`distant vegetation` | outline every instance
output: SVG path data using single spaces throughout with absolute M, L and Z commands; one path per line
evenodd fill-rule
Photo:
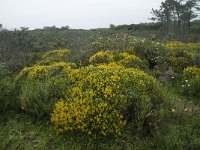
M 0 149 L 126 149 L 140 149 L 195 150 L 200 149 L 200 57 L 200 20 L 194 20 L 195 16 L 194 8 L 198 10 L 197 1 L 191 0 L 186 2 L 180 1 L 167 0 L 161 4 L 160 10 L 153 10 L 155 23 L 124 25 L 116 26 L 112 24 L 108 29 L 77 30 L 66 27 L 58 28 L 54 26 L 41 29 L 29 30 L 27 27 L 10 31 L 0 25 L 0 127 Z

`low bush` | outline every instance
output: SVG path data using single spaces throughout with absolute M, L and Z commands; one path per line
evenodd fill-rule
M 184 81 L 182 86 L 183 90 L 183 94 L 187 96 L 195 98 L 194 100 L 199 103 L 200 97 L 200 91 L 199 93 L 200 89 L 200 68 L 194 67 L 189 67 L 184 70 L 183 78 L 183 82 Z
M 37 66 L 26 68 L 23 69 L 15 79 L 15 83 L 16 85 L 19 90 L 19 95 L 21 108 L 27 112 L 27 113 L 31 113 L 32 115 L 39 116 L 50 113 L 52 109 L 52 107 L 55 101 L 60 99 L 67 88 L 68 88 L 69 84 L 67 77 L 67 76 L 71 69 L 70 64 L 65 64 L 67 63 L 59 62 L 61 63 L 57 63 L 47 66 Z
M 193 65 L 194 63 L 194 58 L 196 53 L 197 45 L 198 44 L 190 43 L 172 42 L 168 42 L 170 43 L 166 43 L 165 47 L 167 48 L 168 56 L 167 54 L 168 59 L 167 59 L 169 66 L 170 66 L 174 69 L 173 70 L 179 73 L 183 73 L 182 72 L 185 68 Z
M 104 52 L 102 51 L 97 53 L 90 57 L 89 62 L 94 65 L 107 64 L 111 63 L 115 63 L 119 65 L 121 65 L 127 68 L 135 68 L 142 69 L 146 68 L 146 64 L 137 56 L 132 54 L 130 54 L 126 52 L 121 53 L 118 51 L 110 51 L 108 50 Z
M 132 121 L 134 130 L 142 129 L 145 123 L 148 124 L 147 120 L 153 120 L 152 122 L 156 123 L 158 118 L 154 117 L 164 100 L 164 96 L 158 82 L 152 77 L 143 72 L 136 69 L 131 68 L 127 69 L 121 66 L 113 67 L 114 63 L 112 66 L 108 65 L 102 65 L 98 67 L 89 66 L 85 68 L 73 70 L 69 75 L 69 79 L 72 84 L 71 88 L 70 88 L 65 92 L 69 93 L 63 100 L 65 101 L 57 102 L 53 112 L 51 120 L 58 130 L 65 131 L 72 131 L 77 130 L 82 132 L 89 133 L 108 135 L 120 135 L 125 121 L 128 123 Z
M 17 99 L 17 95 L 14 94 L 16 94 L 15 89 L 13 82 L 13 77 L 12 77 L 7 69 L 7 68 L 6 64 L 0 64 L 0 113 L 5 113 L 10 110 L 16 110 L 18 109 L 16 99 Z
M 0 82 L 0 113 L 6 113 L 7 111 L 14 110 L 18 110 L 17 97 L 15 90 L 15 87 L 13 83 L 13 79 L 12 78 L 8 78 L 1 81 Z
M 160 43 L 151 41 L 146 39 L 142 40 L 139 40 L 134 43 L 134 49 L 132 50 L 127 50 L 128 53 L 137 55 L 138 56 L 142 59 L 147 61 L 150 69 L 154 69 L 155 67 L 161 64 L 166 63 L 167 57 L 166 59 L 167 51 L 164 45 Z
M 104 51 L 106 52 L 101 51 L 99 52 L 98 52 L 92 56 L 90 57 L 89 62 L 94 65 L 95 64 L 100 64 L 104 63 L 107 64 L 113 62 L 114 62 L 114 56 L 112 52 L 113 51 Z
M 146 65 L 138 56 L 124 52 L 125 53 L 121 53 L 119 54 L 119 58 L 121 58 L 120 60 L 115 63 L 120 64 L 127 68 L 132 68 L 143 69 L 147 68 Z
M 186 121 L 185 125 L 171 125 L 167 134 L 165 138 L 165 144 L 166 148 L 164 148 L 169 150 L 173 149 L 182 150 L 195 149 L 199 149 L 200 147 L 200 136 L 199 138 L 200 130 L 200 123 L 199 125 L 200 119 L 200 115 L 196 115 L 192 117 L 191 117 Z
M 40 60 L 38 61 L 37 62 L 38 65 L 49 65 L 53 63 L 63 62 L 67 62 L 70 52 L 70 50 L 62 49 L 60 50 L 55 50 L 49 51 L 45 53 L 42 55 Z

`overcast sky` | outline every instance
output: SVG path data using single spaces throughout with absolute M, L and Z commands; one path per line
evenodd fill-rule
M 85 29 L 105 27 L 109 27 L 109 24 L 113 24 L 117 25 L 122 24 L 128 24 L 145 22 L 149 22 L 148 18 L 152 16 L 150 13 L 152 8 L 158 8 L 162 0 L 0 0 L 0 23 L 5 27 L 9 29 L 14 28 L 25 27 L 29 27 L 30 29 L 39 28 L 43 28 L 43 26 L 50 26 L 54 25 L 58 27 L 69 25 L 71 29 L 72 28 L 80 28 Z

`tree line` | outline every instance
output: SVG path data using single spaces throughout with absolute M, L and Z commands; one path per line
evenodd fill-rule
M 200 7 L 199 6 L 200 0 L 165 0 L 163 3 L 162 1 L 159 9 L 152 9 L 153 18 L 149 18 L 154 21 L 160 22 L 162 25 L 162 29 L 167 33 L 175 33 L 175 35 L 179 36 L 182 34 L 187 34 L 191 32 L 191 22 L 197 18 L 198 16 L 198 12 L 200 11 Z

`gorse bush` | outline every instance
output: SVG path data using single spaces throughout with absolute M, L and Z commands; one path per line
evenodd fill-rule
M 122 129 L 122 128 L 125 124 L 123 117 L 118 110 L 117 110 L 110 105 L 104 102 L 102 102 L 95 104 L 92 100 L 86 99 L 87 100 L 81 99 L 77 100 L 76 100 L 69 102 L 60 101 L 56 103 L 51 119 L 52 123 L 55 125 L 56 129 L 61 132 L 72 131 L 77 131 L 85 133 L 90 135 L 93 134 L 100 134 L 105 136 L 110 135 L 121 135 Z
M 200 76 L 200 68 L 196 67 L 186 67 L 188 68 L 184 69 L 184 77 L 188 79 L 191 79 L 195 77 Z
M 61 50 L 55 50 L 49 51 L 45 53 L 42 55 L 40 60 L 38 61 L 37 62 L 38 65 L 49 65 L 53 63 L 60 62 L 67 62 L 68 58 L 70 54 L 70 50 L 63 49 Z
M 200 68 L 194 67 L 189 67 L 185 69 L 184 70 L 183 77 L 184 85 L 182 85 L 183 89 L 183 94 L 187 96 L 193 97 L 197 99 L 197 102 L 199 102 L 200 98 L 200 91 L 199 93 L 200 89 Z
M 193 43 L 189 43 L 175 42 L 168 42 L 166 45 L 167 48 L 171 50 L 174 50 L 175 51 L 179 49 L 182 50 L 196 50 L 198 46 L 197 44 Z
M 98 52 L 92 56 L 90 57 L 89 62 L 92 64 L 97 64 L 106 63 L 110 63 L 114 61 L 114 56 L 112 52 L 110 51 L 104 51 L 106 52 L 101 51 L 99 52 Z
M 132 55 L 129 54 L 125 52 L 124 53 L 120 53 L 119 55 L 119 59 L 120 57 L 121 59 L 115 63 L 120 64 L 122 64 L 124 67 L 129 68 L 135 68 L 142 69 L 146 68 L 145 63 L 137 56 L 132 54 Z
M 19 89 L 19 93 L 21 108 L 23 109 L 27 112 L 37 116 L 40 116 L 45 114 L 49 114 L 53 105 L 55 101 L 60 99 L 67 88 L 69 83 L 67 78 L 67 74 L 69 73 L 71 69 L 70 64 L 65 64 L 67 63 L 59 62 L 61 63 L 57 63 L 47 66 L 37 66 L 26 68 L 23 69 L 20 73 L 15 79 L 15 83 L 18 89 Z
M 112 51 L 106 50 L 108 51 L 101 51 L 97 53 L 90 57 L 89 62 L 94 65 L 107 64 L 111 63 L 115 63 L 119 65 L 121 65 L 127 68 L 135 68 L 142 69 L 146 68 L 145 64 L 138 56 L 131 54 L 130 54 L 126 52 L 121 53 L 118 51 Z
M 155 115 L 156 110 L 159 110 L 160 106 L 164 99 L 164 97 L 159 85 L 156 80 L 152 77 L 143 72 L 133 68 L 127 69 L 121 66 L 112 68 L 110 65 L 101 65 L 98 67 L 89 66 L 85 68 L 73 70 L 69 75 L 69 79 L 72 84 L 71 88 L 70 88 L 65 92 L 68 93 L 62 101 L 57 103 L 52 114 L 52 122 L 59 130 L 64 131 L 71 131 L 77 130 L 82 132 L 91 133 L 100 133 L 104 135 L 120 135 L 125 121 L 129 122 L 133 122 L 133 129 L 138 129 L 143 127 L 145 120 L 149 117 L 156 120 L 153 116 Z
M 118 50 L 121 52 L 127 52 L 130 54 L 131 54 L 135 55 L 148 62 L 150 70 L 151 69 L 153 69 L 156 65 L 160 65 L 162 63 L 166 63 L 167 50 L 163 44 L 149 40 L 145 39 L 140 39 L 133 36 L 123 35 L 116 35 L 113 37 L 107 37 L 96 39 L 98 40 L 93 43 L 92 44 L 92 49 L 94 49 L 98 51 L 102 50 L 104 51 L 108 49 L 114 50 Z
M 184 69 L 185 68 L 193 65 L 194 63 L 194 59 L 197 47 L 197 44 L 191 43 L 172 42 L 170 42 L 165 45 L 167 49 L 168 53 L 168 62 L 169 66 L 171 66 L 174 70 L 174 71 L 178 72 L 182 72 Z

